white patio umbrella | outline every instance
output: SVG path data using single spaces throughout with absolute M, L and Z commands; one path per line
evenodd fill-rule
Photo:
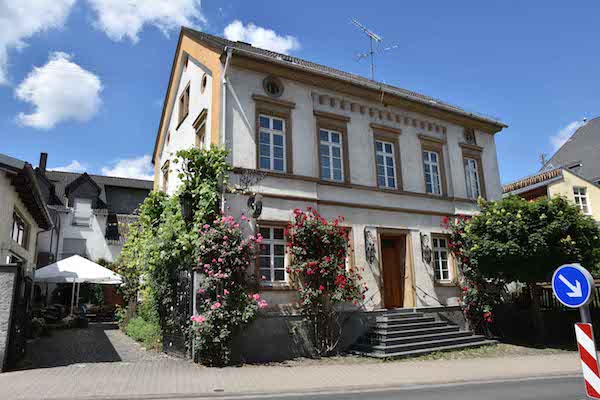
M 81 283 L 110 284 L 122 284 L 123 280 L 122 276 L 96 263 L 78 255 L 74 255 L 46 266 L 36 271 L 35 278 L 35 282 L 69 283 L 73 283 L 71 307 L 71 315 L 73 311 L 75 296 L 75 287 L 77 283 L 77 294 Z

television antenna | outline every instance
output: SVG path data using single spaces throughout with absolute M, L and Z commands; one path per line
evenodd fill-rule
M 366 58 L 370 58 L 371 79 L 375 81 L 374 68 L 374 55 L 379 53 L 383 53 L 390 50 L 399 47 L 396 45 L 381 49 L 374 49 L 374 41 L 377 45 L 382 42 L 382 38 L 361 24 L 356 19 L 352 18 L 351 22 L 359 28 L 369 37 L 370 47 L 369 52 L 356 54 L 357 61 Z

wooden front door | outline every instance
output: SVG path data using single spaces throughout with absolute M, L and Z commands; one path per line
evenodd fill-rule
M 384 304 L 385 308 L 399 308 L 403 307 L 404 299 L 404 286 L 406 251 L 405 245 L 406 241 L 405 237 L 383 237 L 381 240 L 384 289 Z

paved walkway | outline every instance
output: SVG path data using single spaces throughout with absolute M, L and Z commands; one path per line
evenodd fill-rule
M 28 353 L 28 357 L 20 363 L 21 368 L 46 368 L 73 365 L 77 364 L 123 362 L 157 361 L 166 357 L 158 353 L 143 351 L 138 344 L 122 333 L 114 323 L 91 323 L 87 329 L 74 329 L 55 331 L 51 336 L 41 337 L 31 343 Z
M 522 357 L 486 358 L 440 361 L 413 361 L 380 363 L 326 364 L 287 366 L 247 366 L 240 368 L 203 368 L 187 361 L 145 352 L 120 332 L 104 331 L 121 361 L 114 359 L 104 362 L 104 356 L 95 359 L 101 362 L 77 363 L 65 362 L 65 366 L 17 371 L 0 374 L 0 399 L 131 399 L 185 398 L 239 394 L 272 393 L 303 393 L 327 390 L 347 390 L 361 388 L 390 388 L 410 385 L 535 377 L 544 377 L 581 374 L 580 365 L 577 353 L 565 353 Z

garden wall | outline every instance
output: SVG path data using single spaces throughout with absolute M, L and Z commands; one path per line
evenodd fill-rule
M 247 362 L 261 362 L 282 361 L 300 357 L 313 357 L 317 355 L 310 341 L 309 327 L 301 315 L 284 315 L 272 313 L 266 313 L 260 315 L 256 321 L 241 335 L 235 339 L 232 348 L 234 354 L 233 358 Z M 339 353 L 349 349 L 361 335 L 365 334 L 375 320 L 377 312 L 343 312 L 340 321 L 342 325 L 342 334 L 338 348 Z
M 543 323 L 543 339 L 541 344 L 536 328 L 533 310 L 529 307 L 524 307 L 514 304 L 502 304 L 494 308 L 496 334 L 500 335 L 505 340 L 511 342 L 536 345 L 556 346 L 575 345 L 574 323 L 580 321 L 579 310 L 540 310 Z M 591 310 L 593 324 L 597 326 L 600 324 L 600 310 Z M 600 329 L 595 329 L 596 340 L 600 339 Z
M 1 373 L 7 361 L 10 351 L 9 347 L 10 343 L 12 315 L 17 274 L 18 267 L 12 266 L 0 266 L 0 371 Z

